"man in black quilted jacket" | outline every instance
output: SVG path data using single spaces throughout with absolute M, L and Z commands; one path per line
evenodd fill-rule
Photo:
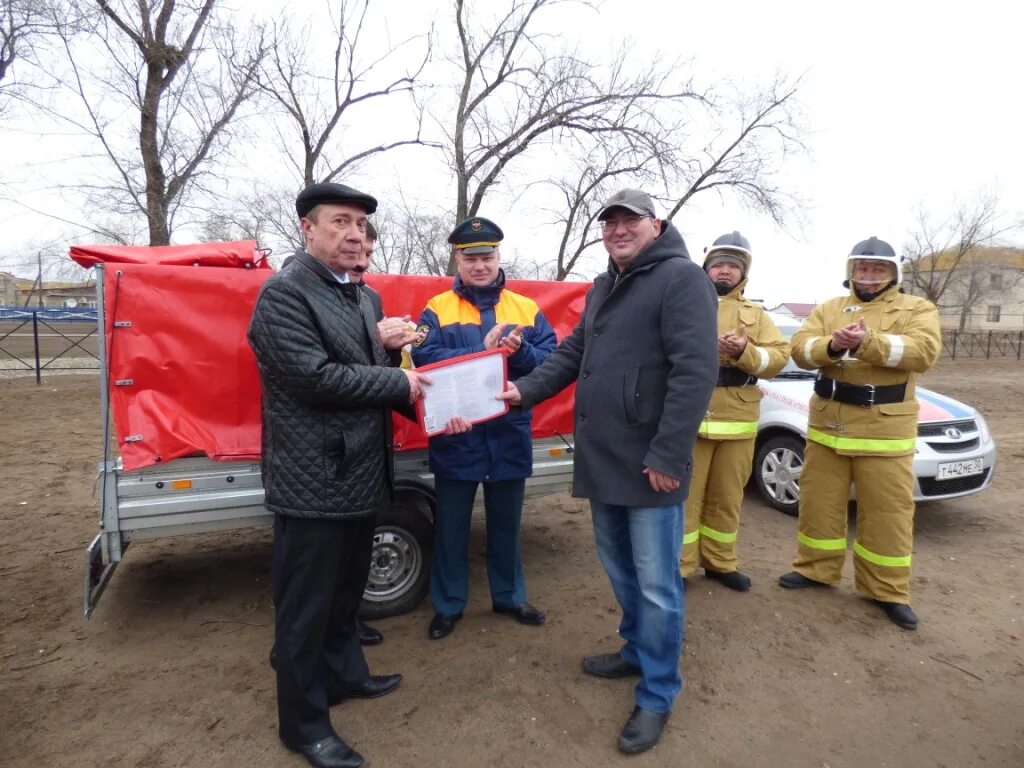
M 275 514 L 274 539 L 275 646 L 279 735 L 284 744 L 319 768 L 358 768 L 365 761 L 333 732 L 328 708 L 346 699 L 379 697 L 396 689 L 402 675 L 370 675 L 359 640 L 356 616 L 368 573 L 376 513 L 390 501 L 391 481 L 387 435 L 391 409 L 408 407 L 422 392 L 425 376 L 390 365 L 369 299 L 350 277 L 362 257 L 368 215 L 377 210 L 375 198 L 339 183 L 311 184 L 296 197 L 296 208 L 307 244 L 261 290 L 248 332 L 260 370 L 263 389 L 262 467 L 266 507 Z M 413 339 L 394 337 L 387 345 L 400 347 Z

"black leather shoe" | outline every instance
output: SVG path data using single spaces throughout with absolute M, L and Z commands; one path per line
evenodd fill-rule
M 524 603 L 518 605 L 509 607 L 496 605 L 492 605 L 492 609 L 495 613 L 511 615 L 520 623 L 528 625 L 540 625 L 544 623 L 546 619 L 545 614 L 538 609 L 528 603 Z
M 462 618 L 462 612 L 452 615 L 436 613 L 430 623 L 428 632 L 430 639 L 436 640 L 441 639 L 449 635 L 454 629 L 456 622 Z
M 890 620 L 898 626 L 907 630 L 916 630 L 918 624 L 918 620 L 916 615 L 909 605 L 905 604 L 874 600 L 884 611 Z
M 329 701 L 329 705 L 333 706 L 343 701 L 351 699 L 371 699 L 381 697 L 388 694 L 397 688 L 402 679 L 402 674 L 392 674 L 388 675 L 371 675 L 368 680 L 360 685 L 350 689 Z
M 359 641 L 362 646 L 374 646 L 382 643 L 384 638 L 381 632 L 375 628 L 368 625 L 357 619 L 357 627 L 359 635 Z
M 650 749 L 657 744 L 669 717 L 668 713 L 655 713 L 638 706 L 636 706 L 620 734 L 617 747 L 623 752 L 631 754 L 643 752 Z
M 814 587 L 827 587 L 827 584 L 810 579 L 795 571 L 784 574 L 779 579 L 780 586 L 789 589 L 798 589 Z
M 599 677 L 612 679 L 633 676 L 639 676 L 641 672 L 640 668 L 624 660 L 618 652 L 613 654 L 603 654 L 583 657 L 582 666 L 584 673 Z
M 705 568 L 705 576 L 710 579 L 718 581 L 730 589 L 741 592 L 749 591 L 751 587 L 751 579 L 738 571 L 726 572 L 721 572 L 710 570 Z
M 289 748 L 305 757 L 308 762 L 316 768 L 360 768 L 365 764 L 362 756 L 353 750 L 335 734 L 312 744 Z

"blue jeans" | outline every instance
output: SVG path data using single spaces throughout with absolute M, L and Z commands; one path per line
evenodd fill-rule
M 670 712 L 683 684 L 679 670 L 685 610 L 685 597 L 678 565 L 683 531 L 684 510 L 682 504 L 659 507 L 628 507 L 591 500 L 592 516 L 598 552 L 622 611 L 619 633 L 626 642 L 620 652 L 622 659 L 641 668 L 641 678 L 636 687 L 636 704 L 657 714 Z

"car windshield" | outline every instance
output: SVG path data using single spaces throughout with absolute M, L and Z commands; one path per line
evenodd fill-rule
M 790 358 L 786 365 L 782 370 L 775 378 L 812 378 L 816 376 L 815 372 L 802 369 Z M 788 342 L 796 332 L 800 326 L 780 323 L 777 323 L 777 327 Z

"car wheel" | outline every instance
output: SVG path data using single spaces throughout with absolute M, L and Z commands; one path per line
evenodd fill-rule
M 368 619 L 377 619 L 406 613 L 418 605 L 426 594 L 429 586 L 429 562 L 432 549 L 433 525 L 427 513 L 416 507 L 403 504 L 394 504 L 379 515 L 374 535 L 370 568 L 359 616 Z
M 799 499 L 799 483 L 803 465 L 804 440 L 790 434 L 780 434 L 767 438 L 757 450 L 753 472 L 757 489 L 764 500 L 775 509 L 792 516 L 797 516 Z

